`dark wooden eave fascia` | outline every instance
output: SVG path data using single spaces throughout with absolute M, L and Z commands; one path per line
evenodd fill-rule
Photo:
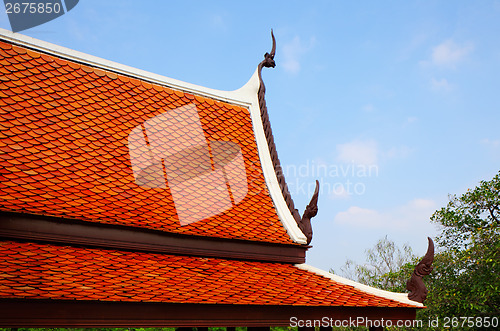
M 307 306 L 247 305 L 193 304 L 91 301 L 69 300 L 15 299 L 0 299 L 0 326 L 5 327 L 156 327 L 228 327 L 245 326 L 249 327 L 266 326 L 290 326 L 291 317 L 295 317 L 299 320 L 319 320 L 325 318 L 336 320 L 356 320 L 360 318 L 380 321 L 381 319 L 394 321 L 401 320 L 415 320 L 417 308 L 378 307 Z
M 14 239 L 103 248 L 183 255 L 272 262 L 293 263 L 304 263 L 306 251 L 310 246 L 277 244 L 261 242 L 174 234 L 165 232 L 139 228 L 80 221 L 76 220 L 17 213 L 0 212 L 0 237 Z

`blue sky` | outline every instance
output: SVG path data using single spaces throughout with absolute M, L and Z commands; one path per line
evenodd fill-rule
M 269 112 L 279 155 L 296 204 L 302 212 L 310 197 L 314 179 L 320 179 L 322 185 L 318 216 L 313 219 L 314 238 L 306 262 L 326 270 L 333 267 L 337 272 L 347 258 L 363 263 L 364 251 L 385 235 L 400 245 L 407 242 L 420 255 L 426 250 L 426 236 L 435 236 L 439 231 L 428 219 L 433 212 L 446 204 L 448 194 L 461 194 L 482 180 L 491 179 L 500 169 L 500 133 L 498 129 L 500 105 L 500 1 L 311 1 L 306 4 L 302 1 L 273 2 L 269 1 L 104 1 L 82 0 L 73 10 L 51 22 L 20 32 L 25 35 L 158 74 L 211 88 L 233 90 L 243 86 L 271 46 L 270 29 L 274 29 L 277 41 L 276 68 L 264 70 Z M 0 14 L 0 28 L 11 29 L 3 10 Z

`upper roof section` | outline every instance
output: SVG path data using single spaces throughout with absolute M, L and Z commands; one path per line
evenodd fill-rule
M 257 71 L 243 88 L 232 92 L 211 90 L 145 72 L 2 30 L 0 34 L 0 177 L 0 209 L 6 211 L 79 219 L 86 221 L 146 228 L 181 234 L 289 244 L 307 242 L 289 209 L 280 188 L 264 131 L 257 95 L 260 86 Z

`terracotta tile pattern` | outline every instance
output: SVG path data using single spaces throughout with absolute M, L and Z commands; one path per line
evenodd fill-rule
M 280 221 L 265 185 L 249 112 L 243 107 L 187 93 L 112 72 L 92 67 L 3 42 L 0 42 L 0 210 L 79 219 L 87 221 L 134 226 L 184 234 L 281 243 L 292 243 Z M 248 183 L 248 194 L 230 209 L 192 224 L 181 226 L 170 189 L 141 187 L 135 183 L 127 143 L 128 137 L 132 130 L 157 115 L 191 104 L 196 106 L 206 141 L 225 141 L 233 143 L 240 148 Z M 218 195 L 215 190 L 206 195 Z
M 0 298 L 62 299 L 149 302 L 270 305 L 291 305 L 381 307 L 413 307 L 402 303 L 368 294 L 349 286 L 338 283 L 326 278 L 287 264 L 256 262 L 132 252 L 13 242 L 0 242 Z

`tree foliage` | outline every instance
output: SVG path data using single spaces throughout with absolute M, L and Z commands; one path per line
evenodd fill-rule
M 438 319 L 468 317 L 499 318 L 500 312 L 500 171 L 491 181 L 480 181 L 478 186 L 469 190 L 460 196 L 453 195 L 449 196 L 449 203 L 431 216 L 431 221 L 441 226 L 441 234 L 436 238 L 437 250 L 434 260 L 432 273 L 423 279 L 429 291 L 425 304 L 428 308 L 417 311 L 417 319 L 424 320 L 424 330 L 429 328 L 425 321 Z M 401 250 L 385 237 L 372 249 L 367 250 L 367 265 L 357 265 L 349 259 L 342 270 L 347 276 L 365 284 L 393 291 L 404 292 L 406 282 L 419 259 L 414 259 L 409 248 L 405 245 Z M 441 326 L 432 330 L 442 329 Z M 473 329 L 479 329 L 476 325 Z
M 500 172 L 490 181 L 481 181 L 479 186 L 472 190 L 468 190 L 466 193 L 459 197 L 455 195 L 450 196 L 450 201 L 447 206 L 437 211 L 432 215 L 431 220 L 443 226 L 443 232 L 437 239 L 438 243 L 443 247 L 456 250 L 463 250 L 469 247 L 482 244 L 491 243 L 491 239 L 498 240 L 500 220 Z
M 351 260 L 347 260 L 341 270 L 342 274 L 346 277 L 357 281 L 364 284 L 387 290 L 400 292 L 405 291 L 406 281 L 410 276 L 414 266 L 416 257 L 410 247 L 406 243 L 401 248 L 396 245 L 395 242 L 389 239 L 385 237 L 377 241 L 374 247 L 366 250 L 366 262 L 363 264 L 357 264 Z
M 500 316 L 500 225 L 499 221 L 500 211 L 500 172 L 491 181 L 481 181 L 478 186 L 459 197 L 450 195 L 450 201 L 447 206 L 437 211 L 432 215 L 431 220 L 443 226 L 442 234 L 436 239 L 442 251 L 435 257 L 434 270 L 429 279 L 429 296 L 427 302 L 428 308 L 424 315 L 459 316 Z

